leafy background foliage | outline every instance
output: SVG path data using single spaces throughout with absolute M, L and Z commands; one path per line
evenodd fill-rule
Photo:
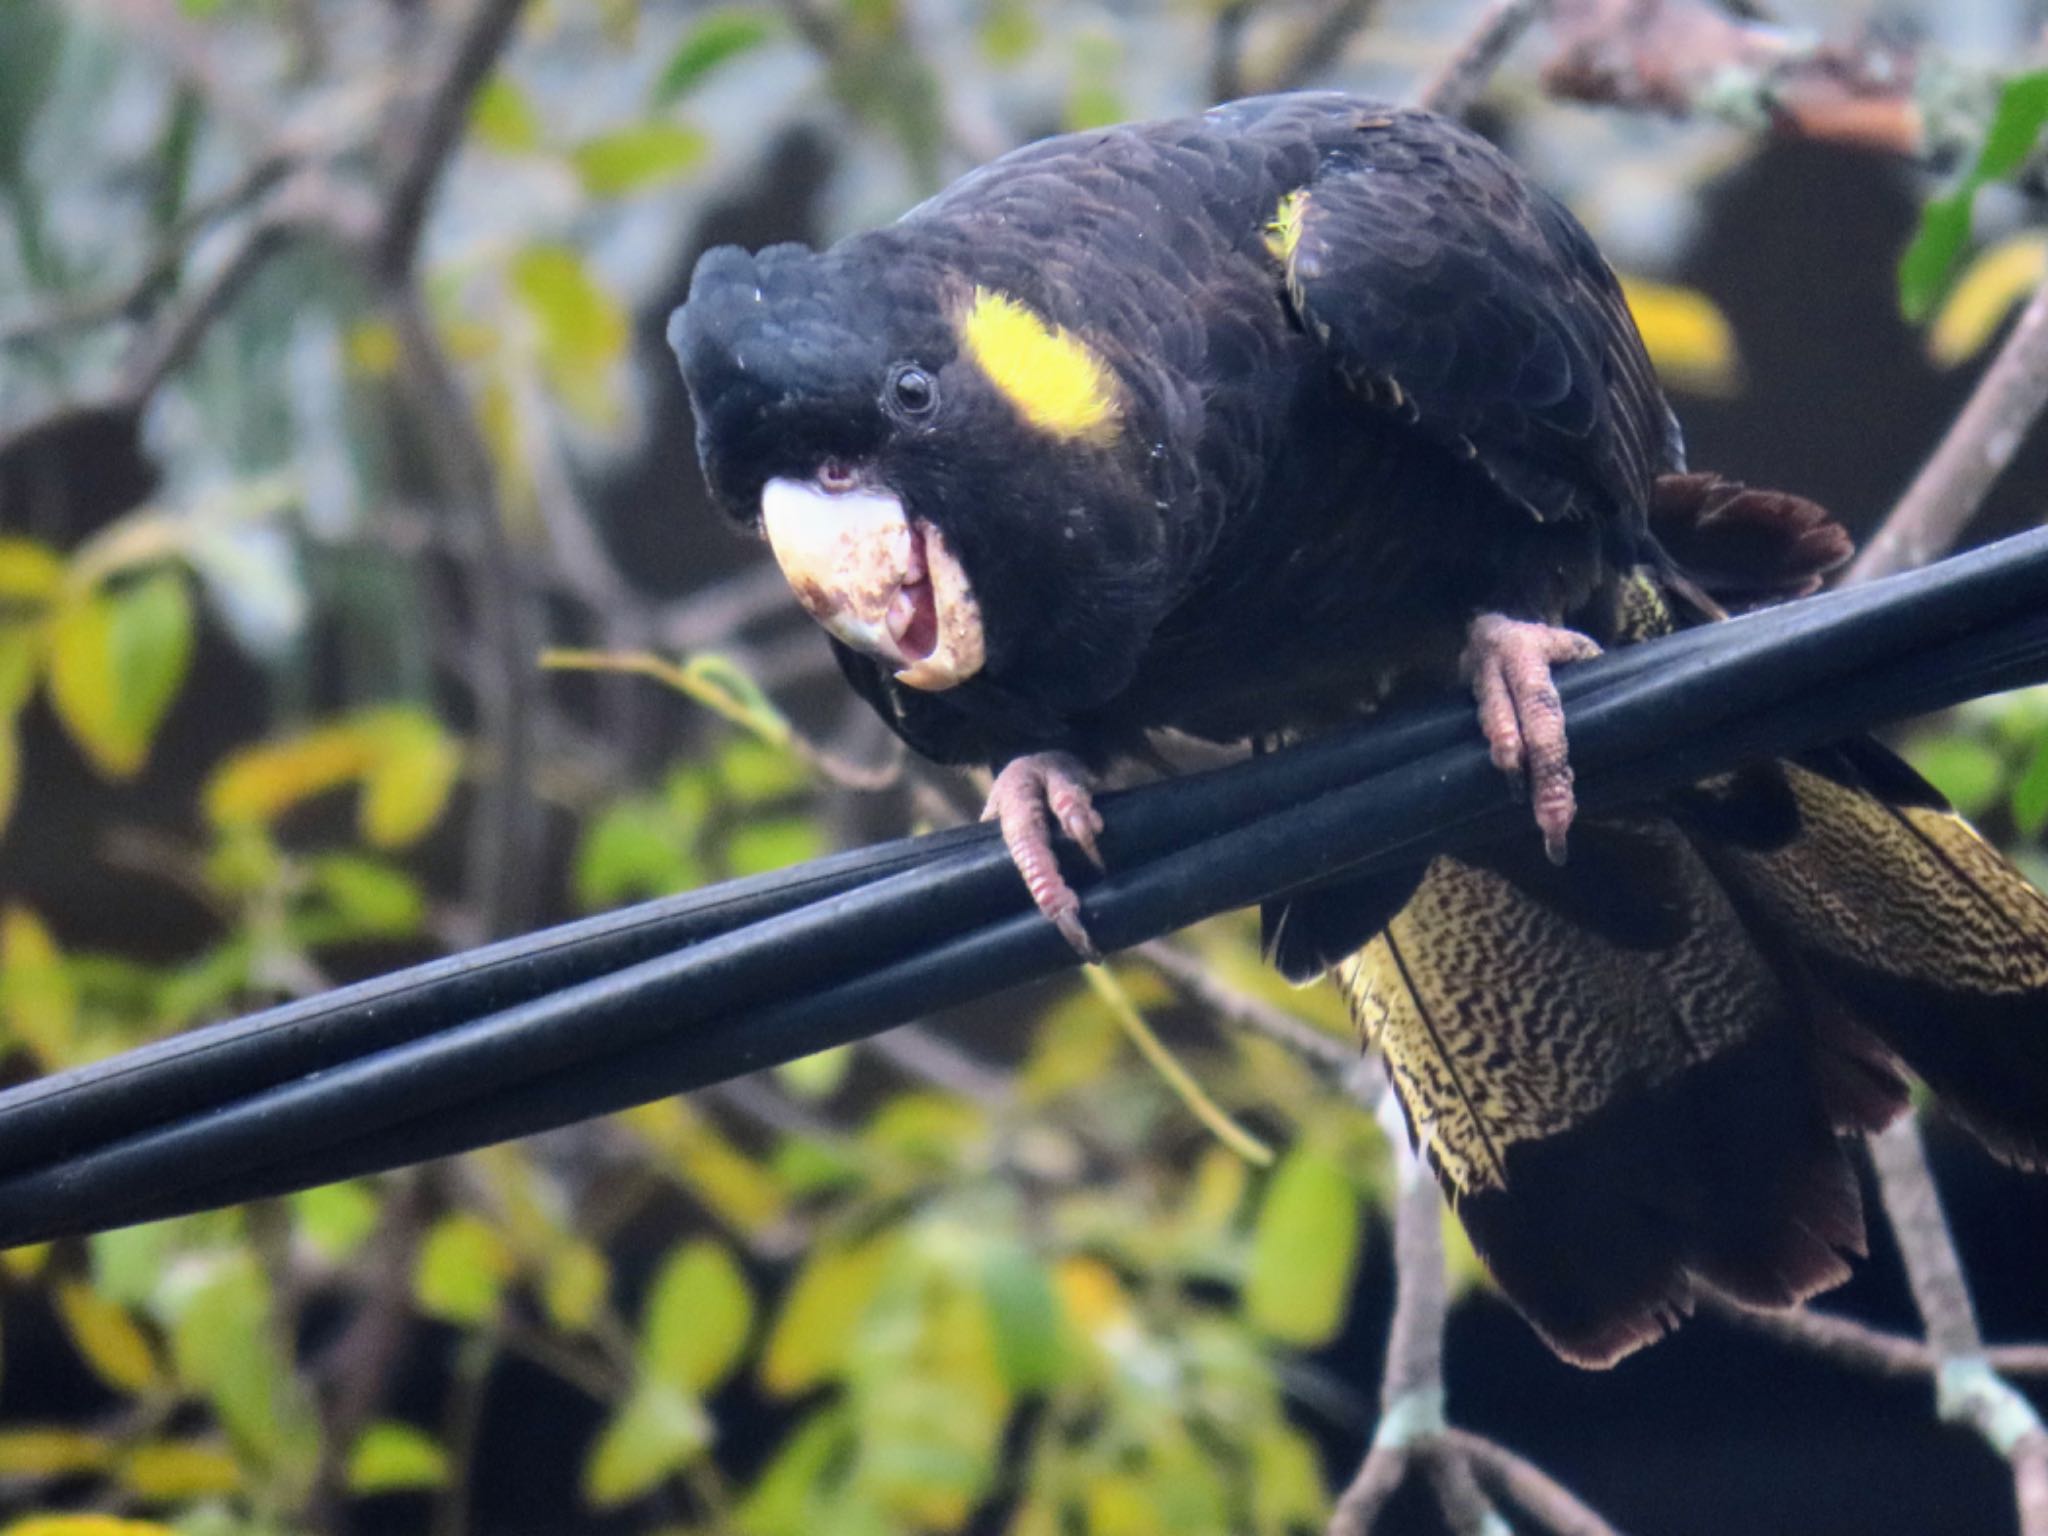
M 1199 105 L 1228 27 L 1238 79 L 1317 79 L 1397 93 L 1454 38 L 1469 8 L 1211 4 L 697 5 L 611 0 L 539 3 L 463 109 L 420 250 L 397 279 L 330 234 L 391 193 L 380 162 L 466 18 L 455 5 L 6 0 L 0 24 L 0 1007 L 8 1074 L 23 1079 L 526 924 L 793 863 L 848 841 L 960 817 L 973 788 L 901 760 L 835 687 L 816 637 L 701 506 L 659 328 L 699 242 L 825 236 L 889 215 L 977 158 L 1034 133 Z M 1164 968 L 1144 960 L 699 1096 L 425 1169 L 3 1257 L 0 1483 L 9 1536 L 209 1536 L 322 1530 L 651 1529 L 777 1536 L 979 1530 L 1031 1536 L 1320 1530 L 1363 1419 L 1358 1309 L 1396 1157 L 1340 1064 L 1350 1033 L 1332 996 L 1274 983 L 1242 918 L 1196 932 Z M 1748 386 L 1737 324 L 1683 277 L 1695 195 L 1748 141 L 1725 124 L 1659 128 L 1619 143 L 1606 119 L 1544 111 L 1511 80 L 1499 123 L 1631 266 L 1630 295 L 1668 377 L 1713 426 Z M 2023 188 L 2048 91 L 2030 74 L 2007 83 L 1904 257 L 1900 295 L 1945 366 L 1975 357 L 2045 270 Z M 2027 695 L 1975 706 L 1912 737 L 1915 760 L 2039 871 L 2048 803 L 2048 701 Z M 236 272 L 174 366 L 137 374 L 163 324 Z M 310 238 L 281 238 L 243 275 L 237 234 L 264 217 Z M 1619 209 L 1598 184 L 1634 177 L 1655 216 Z M 1196 1086 L 1173 1089 L 1151 1023 Z M 1459 1285 L 1481 1283 L 1452 1231 Z

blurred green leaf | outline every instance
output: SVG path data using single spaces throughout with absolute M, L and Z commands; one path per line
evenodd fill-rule
M 783 1064 L 775 1069 L 776 1078 L 792 1095 L 807 1100 L 819 1100 L 829 1097 L 842 1086 L 853 1063 L 854 1053 L 851 1047 L 842 1046 L 812 1053 Z
M 181 1222 L 175 1220 L 150 1223 L 93 1234 L 87 1239 L 95 1292 L 107 1301 L 123 1307 L 138 1308 L 152 1301 L 164 1271 L 172 1258 Z
M 667 807 L 645 799 L 633 798 L 612 803 L 586 825 L 575 855 L 573 882 L 576 901 L 583 910 L 593 911 L 627 902 L 688 889 L 702 883 L 703 872 Z
M 855 1446 L 856 1436 L 849 1412 L 836 1403 L 813 1412 L 788 1436 L 755 1482 L 738 1514 L 740 1528 L 751 1536 L 811 1536 L 820 1531 L 828 1510 L 843 1506 L 836 1485 Z
M 1329 1502 L 1318 1448 L 1308 1437 L 1284 1421 L 1276 1421 L 1262 1429 L 1250 1443 L 1252 1463 L 1248 1481 L 1252 1495 L 1253 1523 L 1260 1536 L 1289 1536 L 1300 1531 L 1322 1531 L 1329 1515 Z
M 823 832 L 812 820 L 802 817 L 756 818 L 736 827 L 725 844 L 726 864 L 735 877 L 764 873 L 800 864 L 827 851 Z
M 571 1333 L 584 1332 L 594 1324 L 609 1293 L 611 1276 L 609 1262 L 603 1253 L 586 1242 L 575 1240 L 555 1246 L 548 1254 L 542 1288 L 543 1302 L 553 1323 Z
M 2016 827 L 2023 837 L 2036 836 L 2048 822 L 2048 732 L 2043 732 L 2027 760 L 2026 767 L 2013 785 L 2010 810 Z
M 1995 749 L 1974 737 L 1946 733 L 1916 736 L 1907 745 L 1905 754 L 1913 767 L 1929 780 L 1965 818 L 1977 816 L 1991 805 L 2004 787 L 2006 770 L 2004 760 Z
M 1041 1258 L 1020 1240 L 998 1237 L 989 1242 L 982 1255 L 982 1284 L 997 1364 L 1009 1389 L 1019 1394 L 1041 1391 L 1057 1383 L 1063 1366 L 1062 1321 L 1049 1270 Z
M 718 777 L 728 797 L 738 806 L 751 807 L 792 796 L 810 787 L 810 771 L 790 749 L 750 736 L 736 736 L 727 741 L 719 751 L 717 762 Z
M 317 1187 L 288 1196 L 299 1235 L 329 1262 L 342 1262 L 356 1253 L 376 1228 L 382 1209 L 378 1196 L 367 1182 L 357 1180 Z
M 585 1466 L 583 1484 L 586 1502 L 599 1509 L 613 1508 L 649 1493 L 666 1477 L 685 1466 L 710 1444 L 713 1425 L 696 1399 L 674 1384 L 642 1382 L 602 1430 Z
M 51 702 L 75 742 L 103 775 L 116 779 L 132 778 L 144 766 L 157 728 L 184 681 L 195 641 L 192 604 L 182 575 L 166 571 L 106 590 L 88 589 L 67 595 L 51 618 L 48 684 Z
M 1969 237 L 1975 197 L 1983 186 L 2010 176 L 2025 162 L 2048 119 L 2048 69 L 2015 75 L 2005 83 L 1975 163 L 1951 192 L 1926 204 L 1918 230 L 1901 259 L 1899 274 L 1902 313 L 1917 322 L 1931 314 Z
M 540 147 L 543 135 L 540 115 L 524 89 L 501 71 L 487 80 L 478 92 L 471 113 L 471 127 L 474 137 L 487 148 L 502 154 L 515 155 L 529 153 Z
M 565 245 L 536 244 L 523 249 L 512 261 L 510 277 L 514 294 L 533 323 L 541 368 L 548 384 L 570 410 L 591 425 L 607 424 L 616 412 L 612 372 L 623 359 L 629 338 L 629 320 L 623 305 L 591 276 L 579 252 Z
M 1298 1145 L 1286 1154 L 1268 1181 L 1255 1226 L 1244 1300 L 1248 1321 L 1271 1338 L 1300 1347 L 1325 1343 L 1341 1326 L 1349 1299 L 1363 1230 L 1357 1189 L 1337 1163 L 1316 1149 Z
M 849 1345 L 897 1252 L 899 1234 L 890 1231 L 851 1245 L 823 1242 L 809 1250 L 782 1298 L 781 1308 L 760 1356 L 759 1375 L 764 1389 L 778 1396 L 795 1396 L 834 1376 L 847 1356 Z
M 298 941 L 311 947 L 355 941 L 409 937 L 419 931 L 425 919 L 427 901 L 417 882 L 404 871 L 386 863 L 356 854 L 325 854 L 307 862 L 312 901 L 295 922 L 294 933 Z
M 621 129 L 582 142 L 571 156 L 587 191 L 595 197 L 619 197 L 644 191 L 675 181 L 696 169 L 706 157 L 710 143 L 700 131 L 678 125 L 655 122 Z
M 469 1211 L 455 1211 L 436 1222 L 423 1242 L 414 1273 L 414 1296 L 426 1314 L 455 1324 L 476 1325 L 489 1321 L 498 1309 L 506 1284 L 515 1270 L 514 1257 L 503 1237 L 483 1218 Z
M 24 905 L 10 904 L 0 909 L 0 1019 L 12 1040 L 30 1048 L 47 1071 L 70 1064 L 80 1006 L 75 983 L 54 937 L 36 914 Z
M 777 35 L 780 30 L 773 15 L 763 10 L 726 6 L 703 15 L 683 37 L 659 75 L 653 91 L 653 102 L 661 107 L 673 105 L 724 64 L 759 47 Z
M 365 1495 L 446 1487 L 452 1473 L 447 1453 L 432 1436 L 404 1422 L 383 1419 L 366 1427 L 348 1456 L 347 1485 L 352 1492 Z
M 730 1250 L 713 1239 L 698 1239 L 676 1250 L 657 1274 L 644 1307 L 639 1344 L 640 1367 L 644 1377 L 701 1396 L 720 1384 L 742 1357 L 753 1330 L 754 1305 L 751 1287 Z
M 319 1427 L 272 1329 L 273 1303 L 268 1279 L 249 1250 L 240 1250 L 186 1263 L 167 1275 L 162 1293 L 178 1378 L 189 1388 L 205 1394 L 236 1444 L 261 1458 L 278 1493 L 309 1486 L 319 1457 Z
M 1039 44 L 1042 29 L 1028 0 L 993 0 L 985 8 L 977 36 L 983 54 L 996 68 L 1008 68 L 1021 63 Z

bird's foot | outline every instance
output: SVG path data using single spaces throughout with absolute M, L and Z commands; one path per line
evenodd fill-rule
M 1471 686 L 1478 705 L 1479 724 L 1489 744 L 1494 764 L 1518 786 L 1526 785 L 1548 858 L 1557 865 L 1565 862 L 1567 834 L 1576 810 L 1563 707 L 1552 677 L 1552 666 L 1597 657 L 1601 647 L 1588 637 L 1570 629 L 1485 612 L 1471 621 L 1459 673 Z
M 1052 921 L 1076 952 L 1091 962 L 1101 958 L 1079 917 L 1079 898 L 1061 873 L 1051 840 L 1052 821 L 1099 869 L 1104 866 L 1096 840 L 1105 825 L 1093 805 L 1091 775 L 1070 753 L 1044 752 L 1013 759 L 997 775 L 981 819 L 998 821 L 1006 847 L 1040 913 Z

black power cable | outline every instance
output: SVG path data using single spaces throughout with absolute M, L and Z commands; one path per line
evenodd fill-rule
M 1074 964 L 1071 951 L 1033 911 L 991 830 L 979 827 L 887 844 L 519 939 L 205 1030 L 0 1094 L 0 1246 L 236 1202 L 529 1134 L 792 1058 Z M 1835 740 L 1885 721 L 2048 677 L 2048 531 L 2040 531 L 1910 574 L 1626 649 L 1561 673 L 1582 800 L 1590 809 L 1627 803 L 1741 762 Z M 1279 754 L 1105 799 L 1107 874 L 1084 892 L 1084 919 L 1101 944 L 1117 949 L 1284 891 L 1529 829 L 1479 740 L 1468 701 L 1457 699 L 1379 719 Z

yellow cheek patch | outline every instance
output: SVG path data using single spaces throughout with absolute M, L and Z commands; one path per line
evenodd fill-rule
M 1267 249 L 1278 262 L 1290 263 L 1301 237 L 1308 200 L 1306 189 L 1298 189 L 1287 194 L 1277 206 L 1273 216 L 1264 228 L 1264 238 Z
M 956 324 L 961 344 L 983 373 L 1031 425 L 1059 438 L 1100 441 L 1115 433 L 1119 413 L 1114 375 L 1099 355 L 1073 333 L 1049 324 L 1026 305 L 1000 292 L 976 287 L 971 302 Z

